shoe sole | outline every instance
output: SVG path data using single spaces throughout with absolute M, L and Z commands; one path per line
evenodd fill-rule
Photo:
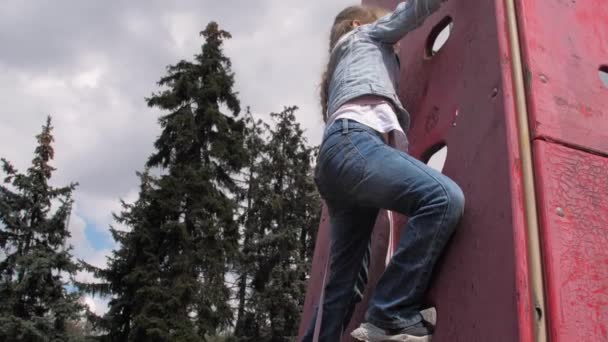
M 351 336 L 356 339 L 361 341 L 372 342 L 394 341 L 405 342 L 431 342 L 431 335 L 421 336 L 415 336 L 406 334 L 394 335 L 386 335 L 384 331 L 376 327 L 371 326 L 364 324 L 356 329 L 351 333 Z

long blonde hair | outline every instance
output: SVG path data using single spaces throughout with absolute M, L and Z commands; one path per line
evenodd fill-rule
M 384 15 L 388 13 L 388 11 L 380 8 L 361 6 L 349 6 L 340 12 L 335 19 L 330 33 L 329 46 L 329 52 L 331 55 L 331 52 L 341 37 L 354 29 L 353 21 L 359 21 L 361 25 L 372 23 Z M 329 62 L 322 76 L 320 95 L 321 104 L 323 112 L 323 117 L 325 123 L 328 119 L 327 114 L 329 91 L 329 85 L 333 70 L 330 70 L 330 62 Z

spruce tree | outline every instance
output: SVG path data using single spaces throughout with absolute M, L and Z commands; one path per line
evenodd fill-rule
M 259 166 L 266 144 L 267 125 L 261 120 L 255 120 L 249 109 L 245 118 L 245 147 L 247 151 L 248 164 L 243 174 L 243 191 L 239 199 L 242 204 L 242 211 L 238 221 L 241 228 L 241 247 L 235 271 L 237 278 L 237 313 L 235 327 L 235 336 L 248 336 L 256 331 L 254 317 L 246 310 L 248 305 L 250 279 L 255 270 L 255 265 L 251 257 L 251 244 L 258 221 L 259 215 L 254 211 L 255 199 L 262 195 L 258 192 L 263 189 L 259 181 L 260 173 L 265 172 Z
M 105 290 L 113 295 L 109 313 L 99 322 L 120 341 L 202 341 L 231 325 L 234 319 L 233 310 L 230 304 L 231 291 L 226 282 L 227 274 L 236 262 L 239 233 L 236 219 L 239 188 L 234 178 L 247 161 L 244 146 L 244 122 L 239 116 L 240 104 L 233 89 L 234 81 L 230 60 L 223 54 L 222 45 L 231 36 L 212 21 L 201 34 L 206 39 L 202 49 L 193 62 L 183 60 L 167 68 L 167 74 L 158 83 L 164 89 L 147 99 L 148 106 L 158 108 L 166 113 L 159 120 L 162 131 L 155 143 L 155 150 L 147 162 L 147 167 L 160 169 L 161 176 L 140 192 L 140 201 L 117 218 L 132 228 L 132 233 L 113 232 L 121 245 L 106 270 L 92 270 L 105 282 L 89 286 L 90 290 Z
M 80 268 L 71 256 L 71 247 L 66 243 L 70 235 L 67 224 L 73 201 L 71 196 L 76 184 L 60 187 L 52 187 L 49 183 L 55 168 L 49 164 L 54 157 L 51 117 L 48 117 L 41 133 L 36 137 L 38 142 L 32 163 L 26 173 L 19 173 L 8 160 L 2 159 L 2 167 L 5 174 L 4 185 L 0 185 L 0 248 L 1 252 L 0 271 L 0 341 L 66 341 L 75 339 L 67 330 L 70 323 L 78 319 L 84 307 L 78 302 L 80 293 L 67 291 L 67 277 L 73 277 Z
M 101 269 L 81 261 L 86 270 L 93 273 L 102 282 L 94 283 L 76 283 L 81 289 L 95 296 L 110 296 L 108 311 L 102 318 L 89 312 L 89 319 L 96 330 L 98 339 L 105 341 L 139 341 L 145 338 L 152 340 L 165 340 L 169 338 L 165 327 L 162 322 L 165 318 L 164 311 L 157 297 L 163 294 L 158 292 L 157 284 L 160 277 L 160 264 L 158 252 L 162 238 L 160 230 L 160 217 L 156 215 L 159 201 L 155 194 L 155 179 L 147 171 L 137 174 L 140 179 L 140 189 L 137 201 L 132 204 L 121 201 L 122 212 L 113 215 L 116 221 L 129 229 L 125 231 L 110 226 L 111 233 L 118 246 L 108 259 L 107 269 Z
M 244 121 L 239 116 L 241 106 L 233 89 L 234 81 L 230 60 L 222 54 L 222 43 L 232 37 L 212 21 L 202 33 L 206 42 L 193 63 L 184 61 L 168 68 L 168 74 L 158 84 L 169 88 L 148 98 L 148 104 L 170 112 L 159 120 L 163 130 L 155 144 L 157 151 L 149 158 L 148 167 L 163 167 L 168 172 L 158 181 L 162 200 L 160 211 L 165 215 L 162 230 L 167 236 L 161 249 L 165 258 L 161 266 L 169 296 L 167 305 L 173 319 L 192 323 L 197 335 L 202 338 L 207 334 L 213 334 L 229 326 L 234 318 L 230 304 L 231 292 L 226 283 L 226 277 L 238 250 L 238 225 L 235 219 L 237 204 L 236 195 L 239 189 L 234 179 L 235 174 L 240 171 L 246 162 L 244 146 Z
M 250 182 L 248 213 L 244 232 L 247 242 L 243 247 L 243 260 L 247 260 L 247 277 L 250 289 L 245 313 L 237 324 L 236 334 L 240 340 L 263 341 L 287 341 L 296 335 L 304 299 L 307 276 L 312 255 L 320 211 L 320 201 L 312 177 L 312 163 L 316 149 L 308 146 L 302 130 L 294 117 L 297 107 L 288 107 L 283 112 L 270 114 L 276 126 L 265 125 L 269 135 L 269 141 L 261 147 L 262 151 L 254 166 L 254 182 Z

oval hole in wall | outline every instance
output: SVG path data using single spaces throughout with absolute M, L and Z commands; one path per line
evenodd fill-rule
M 429 58 L 433 56 L 439 52 L 443 48 L 450 36 L 453 29 L 454 24 L 452 18 L 448 16 L 441 20 L 431 31 L 426 44 L 426 57 Z
M 600 79 L 605 87 L 608 88 L 608 65 L 604 65 L 600 67 L 599 71 L 599 75 Z
M 446 162 L 447 158 L 448 148 L 445 143 L 441 143 L 434 146 L 426 152 L 423 156 L 423 161 L 432 168 L 440 172 L 442 172 Z

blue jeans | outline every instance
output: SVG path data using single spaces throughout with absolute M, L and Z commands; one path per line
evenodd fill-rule
M 370 237 L 380 208 L 388 209 L 406 215 L 409 219 L 400 239 L 398 247 L 377 284 L 365 316 L 366 321 L 385 329 L 396 329 L 408 327 L 421 321 L 420 311 L 434 266 L 463 214 L 464 206 L 464 196 L 459 186 L 447 177 L 407 154 L 385 144 L 380 133 L 358 122 L 347 119 L 339 119 L 326 130 L 315 171 L 315 180 L 317 187 L 329 210 L 331 231 L 330 272 L 326 285 L 319 341 L 324 342 L 338 342 L 347 325 L 357 295 L 355 289 L 360 281 L 362 265 L 367 254 Z M 303 342 L 312 341 L 316 319 L 316 310 L 304 337 Z

